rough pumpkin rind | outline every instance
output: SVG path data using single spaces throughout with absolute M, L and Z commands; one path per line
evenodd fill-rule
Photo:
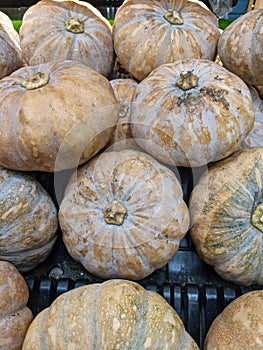
M 28 65 L 35 65 L 52 61 L 61 60 L 74 60 L 79 61 L 105 76 L 109 76 L 112 72 L 115 58 L 114 52 L 111 26 L 106 18 L 92 5 L 84 1 L 72 0 L 68 1 L 42 0 L 28 8 L 23 17 L 23 21 L 19 33 L 23 57 Z M 72 21 L 72 23 L 67 24 L 68 21 Z M 82 24 L 84 28 L 80 28 Z
M 0 350 L 21 350 L 23 341 L 28 328 L 33 319 L 32 311 L 26 306 L 29 298 L 29 292 L 25 280 L 15 267 L 10 262 L 0 261 Z
M 263 54 L 262 56 L 263 48 L 263 8 L 259 9 L 255 9 L 246 13 L 238 18 L 225 28 L 218 42 L 218 54 L 224 66 L 230 71 L 241 77 L 241 79 L 249 84 L 256 85 L 263 85 Z
M 191 228 L 190 233 L 198 254 L 204 261 L 213 266 L 218 275 L 224 279 L 236 284 L 245 285 L 257 284 L 263 286 L 263 272 L 262 267 L 263 243 L 263 147 L 258 147 L 241 149 L 229 157 L 212 165 L 201 177 L 198 184 L 194 188 L 190 198 L 189 204 L 191 219 Z
M 0 167 L 0 259 L 8 261 L 15 265 L 19 270 L 24 271 L 32 269 L 41 262 L 45 260 L 53 247 L 57 237 L 58 220 L 56 208 L 51 198 L 38 181 L 37 181 L 25 174 L 16 172 Z
M 57 298 L 50 307 L 41 312 L 34 320 L 30 327 L 23 345 L 23 350 L 59 349 L 64 350 L 72 349 L 77 350 L 89 350 L 98 349 L 102 350 L 133 349 L 139 350 L 148 349 L 155 350 L 160 349 L 175 350 L 179 349 L 192 350 L 198 350 L 198 346 L 186 331 L 180 318 L 171 306 L 161 296 L 154 292 L 146 290 L 135 282 L 120 280 L 110 280 L 103 283 L 86 285 L 65 293 Z
M 116 13 L 113 25 L 113 32 L 114 48 L 119 61 L 124 68 L 136 79 L 140 81 L 144 79 L 151 71 L 162 64 L 184 59 L 200 58 L 212 60 L 216 57 L 217 44 L 220 34 L 216 16 L 200 1 L 174 0 L 157 1 L 147 0 L 129 0 L 124 2 L 118 9 Z M 182 18 L 183 23 L 175 23 L 178 17 Z M 167 19 L 164 17 L 168 15 Z
M 156 269 L 165 265 L 177 252 L 180 241 L 188 230 L 189 220 L 188 209 L 183 199 L 182 189 L 179 181 L 171 170 L 161 165 L 153 158 L 144 153 L 133 150 L 121 150 L 102 153 L 85 164 L 76 172 L 72 176 L 66 188 L 64 197 L 61 203 L 59 211 L 59 220 L 64 242 L 71 256 L 76 260 L 82 263 L 85 268 L 94 275 L 104 278 L 125 278 L 137 280 L 145 277 Z
M 50 172 L 73 168 L 86 161 L 94 155 L 107 144 L 118 118 L 118 108 L 111 85 L 106 78 L 92 69 L 76 61 L 67 60 L 59 62 L 53 62 L 32 66 L 22 67 L 0 81 L 0 121 L 1 125 L 0 164 L 13 170 L 34 171 L 36 170 Z
M 252 128 L 254 123 L 254 110 L 251 95 L 248 87 L 240 78 L 214 62 L 200 59 L 185 60 L 163 65 L 155 69 L 149 76 L 139 83 L 133 96 L 130 121 L 132 134 L 141 148 L 145 150 L 159 160 L 165 163 L 178 166 L 201 166 L 224 158 L 236 150 Z
M 24 63 L 22 57 L 22 52 L 18 33 L 16 32 L 10 19 L 6 14 L 0 11 L 0 53 L 1 51 L 0 60 L 0 79 L 8 75 L 17 69 L 21 67 Z
M 213 322 L 206 336 L 204 344 L 204 350 L 238 350 L 249 349 L 253 350 L 262 349 L 263 345 L 263 332 L 262 328 L 263 320 L 263 290 L 255 290 L 246 293 L 236 299 L 226 306 L 224 310 L 219 314 Z

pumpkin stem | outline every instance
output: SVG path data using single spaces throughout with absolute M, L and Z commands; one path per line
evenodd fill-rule
M 175 24 L 180 25 L 184 23 L 181 14 L 176 11 L 173 9 L 168 9 L 164 16 L 165 19 L 171 24 Z
M 65 21 L 66 30 L 75 34 L 82 33 L 84 32 L 84 21 L 81 20 L 77 18 L 71 17 Z
M 176 83 L 176 86 L 185 91 L 195 87 L 198 86 L 198 77 L 191 71 L 184 71 L 180 73 L 180 76 Z
M 32 90 L 46 85 L 49 81 L 49 75 L 46 73 L 38 72 L 34 74 L 33 74 L 28 78 L 24 79 L 22 82 L 22 86 L 28 90 Z
M 259 203 L 254 210 L 252 216 L 251 220 L 254 227 L 258 229 L 262 232 L 263 232 L 263 203 Z
M 109 205 L 105 207 L 103 211 L 104 217 L 105 222 L 109 224 L 118 225 L 118 226 L 122 225 L 127 215 L 127 211 L 125 207 L 122 203 L 117 200 L 113 200 Z

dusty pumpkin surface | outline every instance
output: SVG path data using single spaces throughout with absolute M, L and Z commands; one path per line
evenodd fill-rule
M 85 164 L 76 172 L 72 176 L 66 188 L 64 197 L 61 203 L 59 211 L 59 220 L 64 242 L 71 256 L 82 263 L 85 268 L 94 275 L 104 278 L 117 278 L 140 279 L 145 277 L 156 269 L 165 265 L 177 252 L 180 241 L 187 232 L 189 223 L 189 214 L 188 209 L 183 199 L 182 189 L 179 181 L 172 171 L 161 165 L 153 158 L 144 153 L 133 150 L 122 150 L 102 153 Z
M 161 161 L 168 164 L 180 166 L 201 166 L 224 158 L 236 150 L 252 128 L 254 123 L 254 112 L 251 94 L 246 84 L 238 77 L 214 62 L 200 59 L 185 60 L 163 65 L 157 68 L 139 84 L 133 96 L 130 121 L 132 134 L 141 148 Z
M 76 60 L 90 67 L 101 74 L 107 76 L 111 74 L 114 63 L 114 56 L 111 26 L 106 18 L 92 5 L 84 1 L 72 0 L 68 1 L 42 0 L 28 8 L 23 17 L 23 21 L 19 33 L 23 57 L 29 66 L 59 60 Z
M 241 77 L 246 82 L 249 84 L 259 85 L 263 85 L 263 60 L 262 56 L 263 48 L 263 8 L 259 9 L 255 9 L 246 13 L 238 18 L 225 28 L 218 42 L 218 54 L 224 66 L 230 71 Z
M 263 321 L 263 290 L 254 290 L 239 297 L 226 306 L 222 313 L 218 315 L 212 324 L 206 336 L 204 344 L 204 350 L 227 350 L 231 349 L 236 350 L 241 350 L 245 349 L 254 350 L 258 350 L 263 348 L 263 331 L 262 327 Z
M 32 312 L 26 305 L 29 298 L 29 292 L 25 281 L 22 276 L 18 271 L 11 263 L 4 261 L 0 261 L 0 350 L 21 350 L 23 341 L 27 330 L 33 318 Z
M 0 50 L 1 54 L 0 57 L 0 79 L 8 75 L 23 65 L 22 53 L 20 43 L 19 36 L 17 32 L 16 32 L 10 19 L 6 14 L 0 11 Z
M 23 345 L 23 350 L 57 349 L 66 350 L 70 349 L 79 350 L 105 350 L 128 349 L 140 350 L 147 349 L 156 350 L 160 349 L 175 350 L 198 350 L 198 346 L 186 331 L 180 318 L 171 306 L 161 296 L 154 292 L 146 290 L 136 283 L 123 280 L 110 280 L 100 284 L 90 284 L 67 292 L 60 296 L 46 309 L 37 315 L 30 327 Z
M 163 1 L 139 0 L 130 0 L 124 2 L 118 9 L 115 15 L 113 26 L 113 34 L 114 48 L 121 65 L 136 79 L 140 81 L 144 79 L 151 71 L 162 64 L 172 62 L 179 59 L 185 59 L 200 58 L 212 60 L 215 58 L 218 39 L 220 35 L 216 16 L 208 9 L 204 3 L 184 0 L 167 0 Z
M 51 198 L 41 185 L 37 181 L 23 173 L 16 172 L 0 167 L 0 260 L 5 260 L 10 262 L 16 266 L 19 270 L 28 270 L 32 269 L 41 262 L 46 259 L 56 241 L 58 224 L 57 211 L 55 206 Z
M 14 170 L 32 171 L 36 170 L 50 172 L 77 167 L 79 163 L 85 162 L 107 144 L 118 118 L 118 108 L 111 85 L 105 77 L 77 61 L 68 60 L 59 62 L 53 62 L 32 66 L 22 67 L 0 81 L 0 121 L 1 125 L 0 164 Z
M 192 191 L 189 204 L 192 224 L 190 233 L 198 254 L 204 261 L 213 266 L 215 270 L 222 278 L 234 283 L 244 285 L 263 285 L 262 255 L 263 209 L 263 147 L 258 147 L 241 149 L 231 156 L 214 164 L 201 177 L 199 182 Z

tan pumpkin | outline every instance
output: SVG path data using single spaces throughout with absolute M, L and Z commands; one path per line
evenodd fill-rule
M 162 64 L 172 62 L 179 59 L 185 59 L 200 58 L 214 60 L 216 55 L 218 41 L 220 33 L 218 27 L 218 22 L 216 17 L 203 2 L 199 1 L 183 0 L 167 0 L 163 1 L 149 0 L 126 0 L 118 9 L 116 13 L 113 25 L 113 32 L 114 48 L 121 65 L 135 78 L 140 81 L 144 79 L 151 71 Z
M 262 58 L 263 46 L 263 37 L 262 33 L 263 23 L 263 9 L 261 8 L 246 13 L 238 18 L 225 28 L 218 42 L 218 54 L 223 64 L 227 69 L 241 77 L 246 82 L 253 85 L 263 85 L 263 62 Z
M 224 279 L 236 284 L 245 285 L 257 284 L 263 285 L 262 255 L 263 225 L 263 147 L 253 147 L 240 150 L 229 157 L 212 165 L 201 177 L 198 183 L 194 188 L 189 202 L 192 225 L 190 233 L 198 254 L 206 263 L 213 266 L 218 275 Z
M 118 150 L 130 148 L 140 148 L 136 142 L 132 137 L 130 126 L 130 115 L 131 103 L 134 92 L 138 84 L 138 82 L 133 79 L 129 78 L 118 78 L 110 80 L 110 82 L 116 99 L 119 104 L 119 116 L 117 124 L 110 140 L 107 146 L 109 150 Z
M 228 349 L 236 350 L 251 349 L 258 350 L 263 348 L 262 323 L 263 325 L 263 290 L 255 290 L 246 293 L 237 298 L 225 307 L 223 311 L 219 314 L 213 322 L 206 336 L 204 344 L 204 350 L 230 350 Z
M 35 170 L 50 172 L 71 168 L 86 161 L 95 154 L 107 144 L 118 118 L 118 106 L 111 85 L 106 78 L 92 69 L 76 61 L 69 61 L 53 62 L 32 66 L 22 67 L 7 77 L 3 78 L 0 82 L 0 117 L 1 129 L 0 164 L 10 169 L 31 171 Z
M 245 138 L 243 142 L 241 143 L 240 148 L 251 147 L 257 147 L 255 146 L 263 147 L 263 100 L 260 98 L 258 93 L 255 87 L 251 86 L 249 86 L 250 91 L 251 93 L 252 99 L 255 115 L 255 119 L 253 127 L 246 138 Z
M 11 19 L 4 13 L 0 11 L 0 53 L 1 51 L 0 60 L 0 79 L 8 75 L 23 65 L 22 53 L 20 45 L 19 36 L 13 26 Z
M 165 265 L 177 252 L 180 241 L 188 230 L 189 220 L 188 209 L 183 199 L 182 189 L 178 180 L 172 171 L 158 163 L 155 159 L 144 153 L 134 150 L 123 150 L 102 153 L 85 164 L 76 172 L 72 176 L 66 188 L 64 197 L 61 203 L 59 211 L 59 220 L 65 245 L 72 257 L 83 264 L 86 269 L 94 275 L 104 278 L 126 278 L 136 280 L 146 277 L 155 270 Z
M 133 96 L 131 115 L 130 119 L 132 136 L 136 139 L 140 147 L 161 161 L 168 164 L 187 167 L 201 166 L 228 156 L 236 150 L 252 128 L 254 121 L 254 112 L 251 94 L 248 87 L 239 77 L 212 61 L 198 59 L 179 61 L 163 65 L 155 69 L 149 76 L 139 83 Z
M 111 74 L 114 63 L 114 52 L 111 26 L 107 19 L 92 5 L 84 1 L 70 0 L 71 1 L 48 0 L 42 0 L 31 6 L 24 14 L 22 25 L 19 32 L 23 56 L 26 62 L 30 65 L 34 65 L 48 62 L 56 60 L 76 60 L 92 68 L 103 75 L 108 76 Z
M 29 326 L 32 321 L 33 317 L 31 310 L 26 306 L 29 298 L 29 291 L 26 283 L 24 279 L 17 269 L 9 262 L 0 261 L 0 350 L 21 350 L 25 335 Z
M 87 350 L 98 349 L 102 350 L 129 349 L 141 350 L 146 349 L 155 350 L 159 349 L 176 350 L 182 349 L 187 350 L 199 350 L 198 346 L 186 331 L 182 321 L 175 311 L 164 298 L 155 292 L 146 290 L 135 282 L 114 279 L 101 283 L 86 285 L 67 292 L 61 295 L 46 309 L 36 316 L 27 333 L 22 350 L 60 349 L 65 350 L 71 349 L 78 350 Z
M 38 181 L 26 174 L 13 171 L 0 167 L 0 260 L 5 260 L 10 262 L 16 266 L 19 270 L 24 271 L 32 269 L 41 262 L 46 259 L 54 245 L 57 235 L 58 220 L 56 207 L 51 198 Z

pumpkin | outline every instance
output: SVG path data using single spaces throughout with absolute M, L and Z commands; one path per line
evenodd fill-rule
M 165 163 L 178 166 L 189 167 L 201 166 L 224 158 L 236 150 L 252 128 L 254 123 L 254 112 L 252 98 L 248 87 L 239 77 L 212 61 L 199 59 L 191 59 L 165 64 L 157 68 L 139 84 L 133 96 L 130 121 L 132 135 L 136 140 L 140 147 L 159 160 Z
M 263 37 L 262 33 L 263 23 L 263 9 L 261 8 L 246 13 L 239 17 L 228 26 L 224 30 L 218 42 L 218 54 L 224 66 L 229 70 L 242 78 L 246 83 L 254 85 L 263 85 L 263 63 L 262 59 L 263 45 Z
M 254 86 L 249 86 L 250 91 L 251 93 L 253 105 L 255 113 L 255 119 L 253 127 L 246 138 L 245 138 L 243 142 L 241 143 L 240 148 L 248 147 L 263 146 L 263 101 L 259 96 L 258 92 L 257 91 Z
M 263 290 L 255 290 L 246 293 L 240 296 L 226 306 L 213 322 L 206 336 L 204 346 L 204 350 L 227 350 L 231 349 L 236 350 L 251 349 L 262 349 L 263 345 L 262 329 L 263 319 Z
M 13 170 L 50 172 L 73 168 L 79 164 L 85 162 L 107 144 L 118 118 L 118 108 L 111 85 L 106 78 L 92 69 L 76 61 L 69 60 L 58 62 L 51 62 L 33 66 L 22 67 L 0 81 L 0 119 L 1 127 L 0 164 Z
M 11 19 L 4 13 L 0 11 L 0 53 L 1 51 L 0 60 L 0 79 L 8 75 L 23 65 L 22 54 L 19 39 L 19 35 L 15 30 L 12 23 Z
M 27 330 L 33 318 L 32 312 L 26 305 L 29 298 L 29 291 L 26 283 L 24 279 L 17 269 L 9 262 L 0 261 L 0 350 L 21 350 L 24 338 Z
M 186 331 L 182 321 L 175 311 L 164 298 L 155 292 L 146 290 L 138 284 L 132 281 L 116 279 L 94 284 L 85 285 L 69 291 L 61 295 L 47 308 L 38 314 L 29 327 L 22 350 L 59 349 L 63 350 L 74 349 L 84 349 L 88 350 L 95 349 L 105 350 L 124 349 L 134 349 L 138 350 L 147 349 L 155 350 L 159 349 L 176 350 L 182 349 L 189 350 L 197 350 L 198 346 L 193 339 Z
M 114 52 L 111 26 L 107 19 L 92 5 L 84 1 L 70 0 L 71 1 L 48 0 L 42 0 L 33 5 L 28 8 L 23 17 L 23 21 L 19 33 L 23 57 L 29 66 L 48 62 L 56 60 L 76 60 L 92 68 L 103 75 L 108 76 L 111 74 L 114 63 Z
M 113 26 L 113 34 L 114 48 L 121 65 L 136 79 L 140 81 L 144 79 L 151 71 L 162 64 L 171 62 L 182 59 L 202 58 L 211 60 L 215 59 L 217 50 L 217 44 L 220 34 L 218 27 L 218 22 L 216 17 L 203 2 L 199 1 L 183 0 L 167 0 L 163 1 L 143 0 L 126 0 L 118 9 L 115 15 Z
M 212 165 L 201 177 L 191 194 L 189 203 L 191 218 L 191 228 L 190 233 L 198 255 L 207 263 L 213 266 L 220 277 L 235 284 L 246 285 L 256 284 L 263 285 L 262 255 L 263 209 L 263 147 L 254 147 L 241 149 L 232 155 Z
M 110 140 L 107 146 L 108 146 L 110 150 L 118 150 L 128 148 L 139 148 L 136 142 L 132 138 L 130 127 L 130 113 L 132 97 L 135 90 L 138 84 L 134 79 L 128 78 L 118 78 L 110 80 L 110 82 L 116 99 L 119 104 L 119 116 L 117 124 Z
M 24 271 L 32 269 L 41 262 L 45 260 L 53 247 L 56 240 L 58 223 L 57 212 L 56 208 L 51 198 L 39 182 L 29 175 L 0 167 L 0 260 L 6 260 L 16 266 L 19 270 Z
M 73 174 L 66 187 L 64 196 L 59 209 L 59 221 L 65 245 L 71 256 L 82 264 L 93 275 L 103 278 L 124 278 L 136 280 L 144 278 L 155 270 L 164 266 L 177 252 L 181 238 L 187 233 L 189 222 L 189 214 L 188 209 L 183 199 L 181 184 L 173 172 L 160 164 L 152 157 L 142 152 L 134 150 L 107 151 L 98 155 L 85 164 Z
M 255 86 L 256 89 L 258 93 L 262 100 L 263 98 L 263 85 L 262 85 Z

